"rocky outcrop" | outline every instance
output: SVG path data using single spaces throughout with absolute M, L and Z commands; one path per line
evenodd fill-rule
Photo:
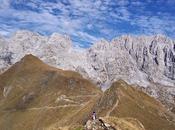
M 96 119 L 98 120 L 89 120 L 87 121 L 85 126 L 85 130 L 115 130 L 117 129 L 113 127 L 108 124 L 104 123 L 105 122 L 101 119 Z
M 89 120 L 87 121 L 85 126 L 85 130 L 145 130 L 144 126 L 136 119 L 132 118 L 125 118 L 125 119 L 113 117 L 100 117 L 100 119 L 94 120 Z
M 0 37 L 0 72 L 5 70 L 25 55 L 30 53 L 38 57 L 44 61 L 44 62 L 56 67 L 69 70 L 74 70 L 79 72 L 85 77 L 90 79 L 104 89 L 108 88 L 113 82 L 122 79 L 129 83 L 141 86 L 146 90 L 149 85 L 149 91 L 154 91 L 154 94 L 151 96 L 160 97 L 159 92 L 163 85 L 166 92 L 165 97 L 168 97 L 170 95 L 175 95 L 174 91 L 175 77 L 175 41 L 165 36 L 160 35 L 150 36 L 132 36 L 128 35 L 122 36 L 112 40 L 111 42 L 104 40 L 99 41 L 89 48 L 85 49 L 78 49 L 74 48 L 70 39 L 68 36 L 54 33 L 50 36 L 42 36 L 38 34 L 27 31 L 17 31 L 12 37 L 7 39 Z M 174 103 L 174 99 L 168 102 Z

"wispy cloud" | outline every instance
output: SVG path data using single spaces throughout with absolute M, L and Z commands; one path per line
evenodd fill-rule
M 45 35 L 49 35 L 54 32 L 62 33 L 63 34 L 67 34 L 71 36 L 75 44 L 79 43 L 78 44 L 82 46 L 88 46 L 103 37 L 109 40 L 116 36 L 129 33 L 134 34 L 152 34 L 161 33 L 169 36 L 175 39 L 175 7 L 175 3 L 171 0 L 163 1 L 165 0 L 156 0 L 158 1 L 150 0 L 143 1 L 117 0 L 77 0 L 13 0 L 0 0 L 0 33 L 3 35 L 8 35 L 20 29 L 25 29 L 33 31 L 38 32 Z

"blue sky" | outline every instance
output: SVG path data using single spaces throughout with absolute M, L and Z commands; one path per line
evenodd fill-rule
M 43 35 L 50 35 L 55 32 L 70 35 L 72 40 L 74 44 L 83 47 L 87 47 L 102 38 L 109 40 L 115 37 L 125 34 L 142 35 L 163 34 L 175 39 L 175 0 L 0 0 L 0 34 L 2 35 L 9 36 L 18 30 L 28 30 L 39 33 Z

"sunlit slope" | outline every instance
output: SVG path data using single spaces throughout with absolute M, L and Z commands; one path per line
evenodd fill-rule
M 61 127 L 62 126 L 75 124 L 78 122 L 82 122 L 83 119 L 86 118 L 91 111 L 92 106 L 96 103 L 96 101 L 102 93 L 99 89 L 87 80 L 82 78 L 82 76 L 75 72 L 69 71 L 65 71 L 51 67 L 45 64 L 37 58 L 31 55 L 26 55 L 21 61 L 17 63 L 4 73 L 0 77 L 0 89 L 1 87 L 0 96 L 0 128 L 3 130 L 19 130 L 26 129 L 24 130 L 41 129 L 46 128 L 52 125 L 56 124 Z M 72 120 L 76 114 L 77 120 Z
M 96 110 L 97 116 L 102 118 L 104 122 L 109 124 L 119 130 L 175 130 L 174 119 L 173 114 L 167 111 L 167 109 L 158 101 L 139 90 L 121 80 L 116 82 L 107 90 L 104 93 L 89 81 L 85 79 L 79 74 L 75 72 L 58 69 L 47 65 L 33 55 L 27 55 L 0 76 L 0 130 L 66 130 L 82 130 L 87 121 L 91 119 L 91 113 Z
M 173 118 L 174 118 L 172 112 L 171 114 L 163 107 L 161 103 L 157 101 L 153 98 L 142 92 L 143 91 L 138 90 L 121 80 L 115 82 L 108 90 L 107 89 L 97 105 L 96 110 L 100 116 L 113 116 L 122 118 L 126 118 L 128 117 L 136 119 L 142 123 L 146 130 L 175 130 L 175 123 L 174 125 Z

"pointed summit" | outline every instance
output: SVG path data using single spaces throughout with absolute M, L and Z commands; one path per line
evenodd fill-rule
M 35 56 L 31 54 L 28 54 L 26 55 L 18 62 L 13 66 L 9 69 L 13 69 L 14 67 L 14 70 L 19 69 L 19 71 L 28 71 L 33 72 L 34 70 L 38 71 L 36 70 L 40 71 L 39 70 L 47 69 L 49 66 L 45 64 L 45 63 Z
M 72 43 L 70 37 L 69 36 L 56 33 L 54 33 L 49 37 L 48 44 L 53 45 L 55 45 L 55 47 L 61 50 L 65 50 L 63 51 L 67 50 L 66 51 L 70 49 L 72 47 Z
M 38 76 L 38 79 L 40 74 L 41 76 L 41 74 L 44 70 L 48 70 L 49 68 L 49 66 L 45 64 L 38 58 L 30 54 L 27 54 L 29 55 L 25 55 L 19 62 L 17 62 L 11 67 L 1 75 L 0 76 L 0 88 L 5 86 L 7 85 L 6 82 L 9 81 L 13 81 L 18 82 L 16 81 L 20 82 L 21 78 L 28 80 L 37 78 Z M 10 82 L 8 83 L 12 84 Z
M 31 54 L 28 54 L 26 55 L 22 58 L 20 62 L 22 63 L 31 64 L 33 63 L 33 65 L 36 64 L 34 65 L 39 64 L 44 64 L 39 58 Z

